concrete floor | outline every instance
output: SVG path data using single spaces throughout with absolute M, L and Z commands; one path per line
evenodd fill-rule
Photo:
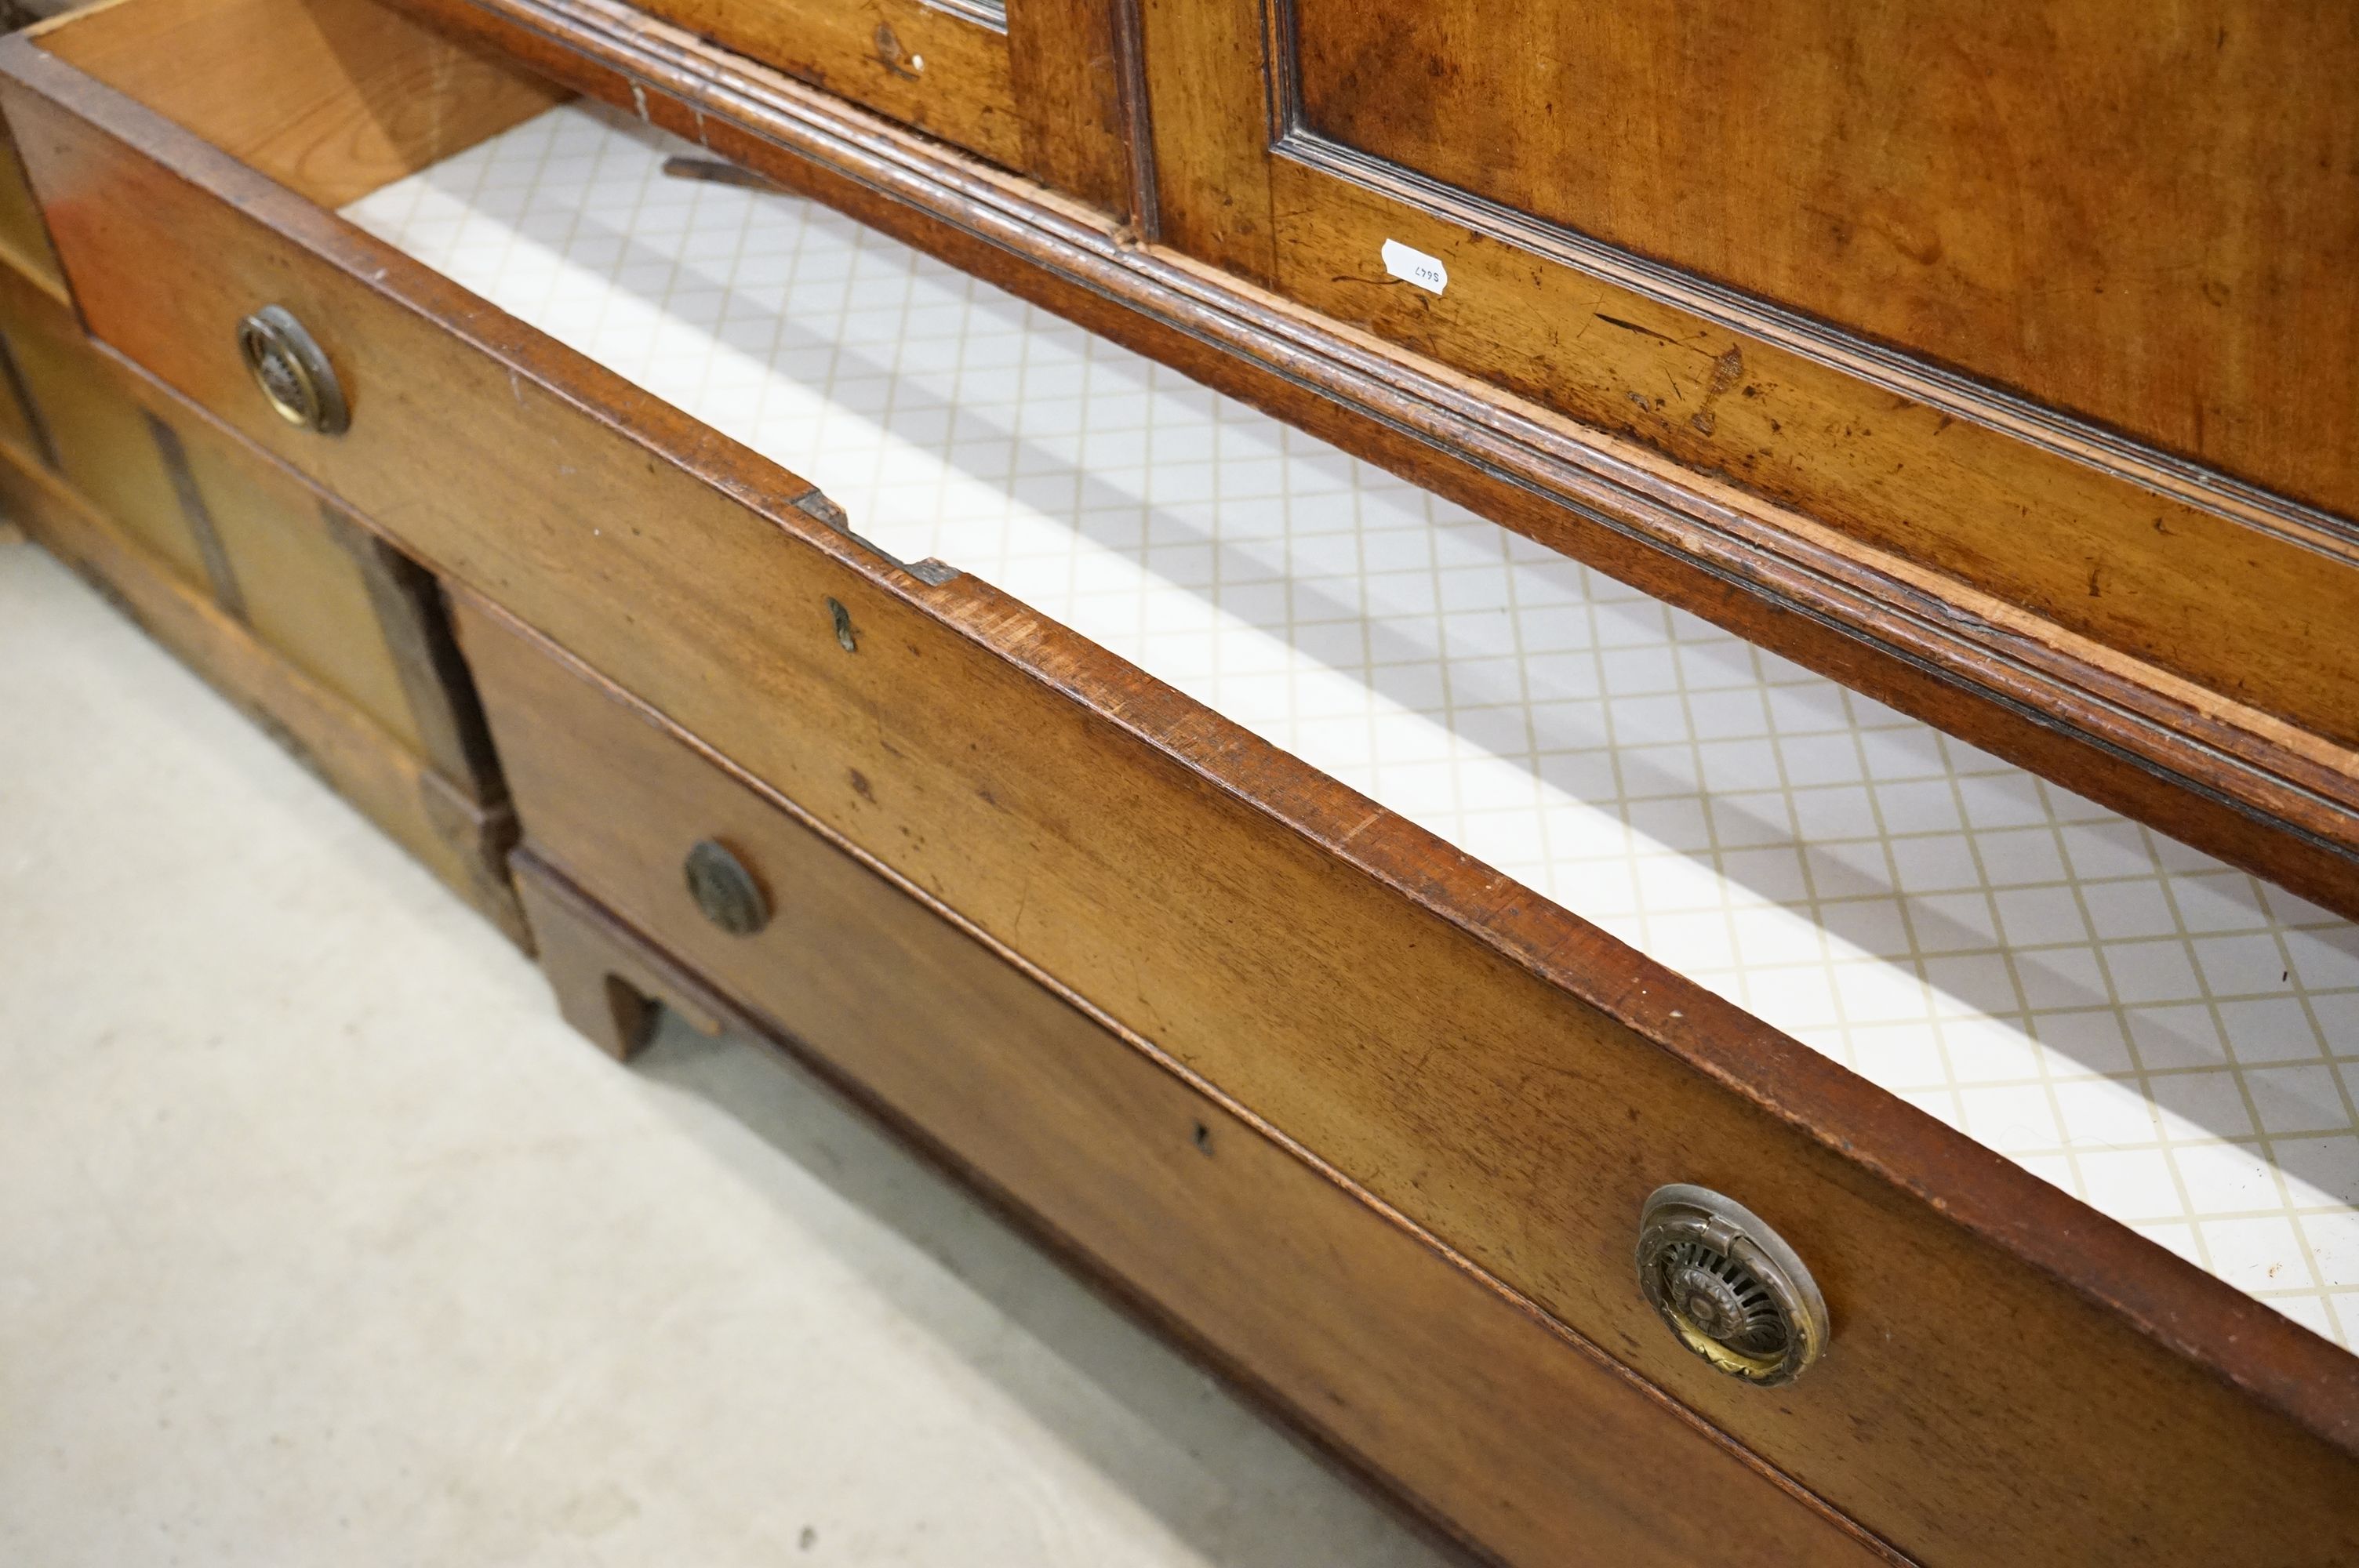
M 745 1046 L 672 1031 L 630 1072 L 599 1057 L 560 1024 L 536 971 L 482 922 L 46 555 L 0 541 L 0 1562 L 10 1568 L 146 1564 L 896 1564 L 1409 1568 L 1440 1557 L 791 1070 Z

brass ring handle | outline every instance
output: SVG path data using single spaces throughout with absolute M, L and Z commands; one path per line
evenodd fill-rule
M 330 436 L 342 434 L 350 424 L 349 405 L 327 356 L 291 311 L 273 304 L 245 317 L 238 328 L 239 351 L 255 382 L 273 409 L 290 424 Z
M 1687 1347 L 1719 1370 L 1759 1386 L 1783 1384 L 1797 1379 L 1823 1353 L 1832 1333 L 1824 1300 L 1810 1272 L 1788 1245 L 1750 1211 L 1717 1192 L 1684 1184 L 1658 1188 L 1644 1204 L 1636 1258 L 1640 1285 L 1647 1300 Z
M 769 901 L 751 871 L 734 853 L 716 840 L 707 839 L 697 843 L 689 852 L 683 868 L 688 888 L 701 913 L 715 926 L 734 935 L 753 935 L 765 927 L 770 919 Z

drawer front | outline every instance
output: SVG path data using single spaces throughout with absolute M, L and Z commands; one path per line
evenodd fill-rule
M 844 837 L 1857 1519 L 1930 1562 L 2083 1564 L 2137 1539 L 2153 1562 L 2320 1563 L 2359 1554 L 2359 1362 L 974 581 L 906 573 L 795 509 L 807 486 L 650 399 L 22 39 L 0 48 L 11 114 L 74 288 L 95 331 L 354 503 L 440 574 L 505 606 Z M 1785 1393 L 1738 1386 L 1674 1344 L 1634 1285 L 1631 1253 L 1646 1195 L 1677 1180 L 1728 1191 L 1785 1232 L 1824 1286 L 1836 1326 L 1826 1361 Z M 286 426 L 265 407 L 235 354 L 234 323 L 273 301 L 306 321 L 347 385 L 351 428 L 330 438 Z
M 529 835 L 528 847 L 689 969 L 803 1047 L 1194 1336 L 1222 1362 L 1482 1545 L 1516 1563 L 1559 1564 L 1575 1549 L 1620 1564 L 1703 1561 L 1729 1519 L 1745 1520 L 1748 1563 L 1826 1564 L 1885 1560 L 1683 1419 L 1186 1082 L 828 840 L 664 723 L 498 613 L 464 600 L 462 628 Z M 692 846 L 723 843 L 765 892 L 766 925 L 733 935 L 701 914 L 681 870 Z M 548 900 L 523 873 L 528 908 Z
M 89 342 L 71 316 L 17 275 L 0 266 L 0 332 L 18 382 L 0 402 L 10 420 L 1 434 L 26 460 L 45 464 L 164 565 L 296 668 L 342 697 L 469 799 L 495 803 L 500 791 L 464 672 L 450 642 L 445 613 L 430 577 L 292 474 L 146 374 Z

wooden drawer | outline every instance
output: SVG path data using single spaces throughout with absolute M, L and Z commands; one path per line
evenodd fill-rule
M 0 264 L 0 364 L 15 373 L 0 406 L 0 449 L 12 508 L 46 544 L 102 584 L 157 637 L 271 728 L 332 784 L 504 930 L 522 935 L 502 863 L 513 827 L 466 673 L 457 659 L 437 584 L 421 568 L 308 485 L 133 366 L 87 341 L 65 309 L 8 265 Z
M 302 672 L 347 701 L 470 799 L 496 805 L 500 790 L 431 577 L 325 498 L 148 376 L 86 341 L 70 316 L 12 271 L 0 267 L 0 338 L 20 373 L 20 394 L 0 401 L 13 422 L 5 434 L 22 457 L 47 466 L 156 557 Z
M 1145 73 L 1131 139 L 1156 197 L 1135 225 L 1083 221 L 1026 182 L 883 126 L 857 109 L 606 0 L 398 0 L 406 9 L 483 41 L 1365 457 L 1524 535 L 2323 904 L 2359 917 L 2359 752 L 2352 749 L 2351 651 L 2338 636 L 2359 588 L 2351 524 L 1851 337 L 1736 300 L 1714 285 L 1482 205 L 1302 125 L 1288 32 L 1316 20 L 1241 0 L 1158 0 L 1124 51 Z M 2256 188 L 2333 176 L 2293 143 L 2242 140 L 2243 109 L 2187 119 Z M 2323 250 L 2256 243 L 2256 230 L 2229 225 L 2224 250 L 2307 276 L 2302 288 L 2245 287 L 2235 315 L 2259 305 L 2299 333 L 2298 299 L 2341 276 Z M 2214 300 L 2168 309 L 2198 354 L 2143 354 L 2149 368 L 2221 386 L 2273 362 L 2223 354 Z M 2179 41 L 2114 31 L 2091 51 L 2047 37 L 2005 68 L 2012 90 L 2041 98 L 2059 59 L 2075 66 Z M 2350 420 L 2349 397 L 2208 421 L 2314 457 L 2341 449 L 2286 433 Z M 1796 6 L 1803 31 L 1863 27 L 1887 57 L 1983 15 L 1970 6 L 1887 27 Z M 2158 243 L 2147 232 L 2100 258 L 2122 270 L 2116 299 L 2218 291 L 2220 280 L 2118 259 Z M 1559 70 L 1561 59 L 1523 45 L 1529 12 L 1443 48 Z M 1385 239 L 1431 251 L 1451 276 L 1445 299 L 1385 271 Z M 1839 124 L 1897 70 L 1798 98 Z M 2009 168 L 2009 187 L 2084 178 L 2065 157 Z M 2167 139 L 2130 135 L 2133 161 L 2176 178 Z M 1803 50 L 1745 83 L 1775 92 L 1823 54 Z M 1729 103 L 1705 74 L 1680 84 L 1715 124 Z M 1594 96 L 1533 133 L 1585 137 Z M 2330 200 L 2281 212 L 2318 232 L 2344 222 Z M 2245 49 L 2229 66 L 2247 101 L 2271 77 Z M 2302 63 L 2307 83 L 2329 83 L 2346 37 Z M 1918 127 L 1979 150 L 1969 119 Z M 2131 117 L 2145 97 L 2110 92 L 2102 117 Z M 1707 188 L 1730 166 L 1671 159 Z M 1835 236 L 1884 232 L 1883 218 L 1852 214 Z M 1962 200 L 2003 231 L 2018 208 Z M 2281 365 L 2241 384 L 2288 388 Z M 1672 97 L 1651 113 L 1680 124 L 1687 108 Z M 2340 103 L 2313 85 L 2299 112 Z M 1397 95 L 1375 84 L 1366 103 L 1387 112 Z M 2172 399 L 2174 423 L 2205 404 Z
M 792 807 L 503 614 L 465 600 L 461 629 L 532 837 L 518 873 L 544 962 L 571 1015 L 607 1048 L 627 1054 L 646 1017 L 640 995 L 667 999 L 700 1018 L 743 1018 L 788 1041 L 973 1180 L 1029 1215 L 1038 1227 L 1190 1339 L 1222 1369 L 1273 1396 L 1327 1444 L 1400 1487 L 1428 1515 L 1516 1562 L 1546 1562 L 1574 1540 L 1615 1563 L 1689 1563 L 1710 1552 L 1731 1518 L 1745 1519 L 1747 1563 L 1826 1564 L 1885 1560 L 1847 1530 L 1731 1453 L 1695 1423 L 1410 1233 L 1145 1044 L 1109 1029 L 819 829 Z M 766 892 L 767 922 L 748 935 L 727 933 L 701 914 L 681 873 L 684 856 L 705 839 L 724 844 Z M 1672 1476 L 1680 1506 L 1658 1506 Z
M 324 210 L 540 109 L 550 95 L 353 0 L 317 0 L 294 14 L 368 33 L 342 99 L 266 114 L 287 73 L 238 79 L 233 59 L 290 28 L 240 32 L 261 1 L 222 12 L 223 70 L 161 70 L 127 53 L 145 0 L 130 1 L 5 50 L 8 103 L 67 270 L 94 331 L 386 525 L 419 559 L 530 625 L 927 897 L 1452 1251 L 1575 1342 L 1603 1351 L 1803 1488 L 1924 1562 L 2088 1563 L 2136 1548 L 2153 1562 L 2332 1563 L 2359 1550 L 2359 1363 L 2332 1346 L 971 577 L 898 566 L 842 532 L 812 488 L 564 349 Z M 1678 1180 L 1729 1191 L 1777 1225 L 1816 1271 L 1836 1325 L 1826 1361 L 1787 1391 L 1745 1388 L 1710 1370 L 1670 1338 L 1633 1284 L 1631 1253 L 1646 1195 Z M 235 321 L 271 302 L 307 322 L 347 385 L 352 427 L 332 438 L 287 427 L 264 406 L 235 354 Z M 164 276 L 146 259 L 178 248 L 188 265 Z

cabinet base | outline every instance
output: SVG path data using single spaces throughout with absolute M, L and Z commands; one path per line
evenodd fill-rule
M 352 706 L 306 676 L 128 538 L 81 497 L 27 456 L 0 446 L 0 511 L 74 569 L 134 622 L 207 681 L 513 941 L 529 946 L 528 930 L 506 871 L 505 856 L 516 835 L 511 808 L 477 803 L 386 736 Z

